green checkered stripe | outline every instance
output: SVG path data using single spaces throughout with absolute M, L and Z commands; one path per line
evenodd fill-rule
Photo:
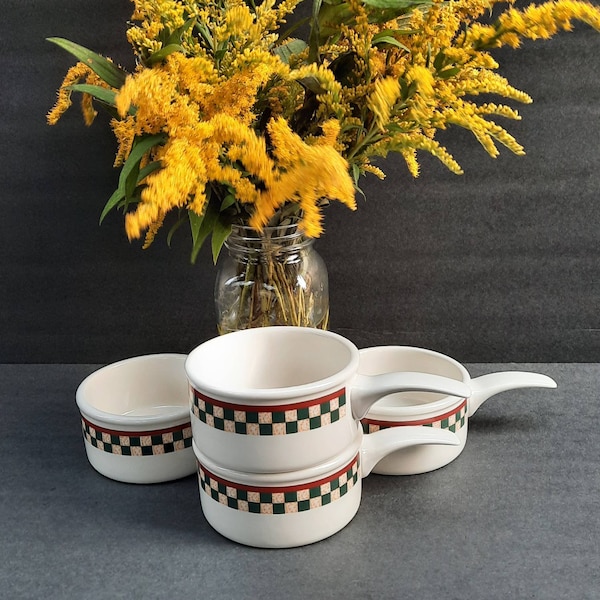
M 349 465 L 329 478 L 301 486 L 274 488 L 256 488 L 245 486 L 225 480 L 212 474 L 198 462 L 198 476 L 200 489 L 216 502 L 235 510 L 258 514 L 285 514 L 296 513 L 318 508 L 330 504 L 346 495 L 357 483 L 359 479 L 359 456 L 357 455 Z
M 193 389 L 192 414 L 208 426 L 224 431 L 238 434 L 262 436 L 285 435 L 311 430 L 326 426 L 340 420 L 347 414 L 346 390 L 342 389 L 330 395 L 294 405 L 284 405 L 273 407 L 260 407 L 260 410 L 252 407 L 231 404 L 212 399 Z
M 374 420 L 367 418 L 362 419 L 361 422 L 364 433 L 373 433 L 382 429 L 398 426 L 411 426 L 418 425 L 449 430 L 455 433 L 462 428 L 465 424 L 467 416 L 467 402 L 465 399 L 457 409 L 443 415 L 430 420 L 408 421 L 397 422 Z
M 183 450 L 192 446 L 192 434 L 191 423 L 187 423 L 167 429 L 144 432 L 127 432 L 110 430 L 96 426 L 82 417 L 82 430 L 85 441 L 97 448 L 111 454 L 127 456 L 149 456 L 166 454 Z

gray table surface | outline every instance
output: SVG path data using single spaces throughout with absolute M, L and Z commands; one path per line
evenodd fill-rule
M 257 550 L 228 541 L 210 528 L 201 511 L 195 476 L 175 482 L 140 486 L 115 482 L 96 473 L 86 460 L 74 394 L 77 385 L 97 365 L 0 365 L 0 380 L 2 484 L 0 488 L 0 598 L 32 598 L 275 598 L 446 599 L 471 598 L 600 599 L 600 437 L 598 431 L 599 364 L 468 365 L 472 375 L 511 369 L 535 370 L 556 378 L 558 390 L 516 390 L 492 397 L 471 420 L 467 445 L 460 457 L 448 466 L 428 474 L 406 477 L 370 476 L 364 480 L 361 507 L 352 522 L 338 534 L 316 544 L 289 550 Z

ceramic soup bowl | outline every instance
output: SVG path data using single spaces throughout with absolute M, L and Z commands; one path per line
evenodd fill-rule
M 108 365 L 89 375 L 79 386 L 76 393 L 76 401 L 80 411 L 85 449 L 90 463 L 100 473 L 112 479 L 132 483 L 153 483 L 177 479 L 194 473 L 196 468 L 193 450 L 188 398 L 188 390 L 184 367 L 185 354 L 157 354 L 132 358 Z
M 375 401 L 389 393 L 405 390 L 427 390 L 467 397 L 470 393 L 469 387 L 460 380 L 424 373 L 397 372 L 374 376 L 358 375 L 359 353 L 355 345 L 344 337 L 331 332 L 299 327 L 267 327 L 239 331 L 209 340 L 192 351 L 186 361 L 186 370 L 190 385 L 191 418 L 194 441 L 203 456 L 225 468 L 252 473 L 276 473 L 302 470 L 324 462 L 337 455 L 354 442 L 357 423 Z
M 305 545 L 327 538 L 340 530 L 350 522 L 358 510 L 361 498 L 361 479 L 367 476 L 375 464 L 388 453 L 420 444 L 460 444 L 458 437 L 449 431 L 415 427 L 388 430 L 364 436 L 359 425 L 352 443 L 339 454 L 324 463 L 306 469 L 282 473 L 249 473 L 224 468 L 200 451 L 194 440 L 193 446 L 198 463 L 198 476 L 201 506 L 206 519 L 214 529 L 229 539 L 247 545 L 266 548 L 281 548 Z
M 498 393 L 519 388 L 556 388 L 556 382 L 544 374 L 515 371 L 488 374 L 472 379 L 464 366 L 450 357 L 430 350 L 404 346 L 383 346 L 360 350 L 360 373 L 371 376 L 398 370 L 418 371 L 453 378 L 469 386 L 471 394 L 468 399 L 439 394 L 416 392 L 391 394 L 374 404 L 362 420 L 363 430 L 369 434 L 384 429 L 411 426 L 421 426 L 448 430 L 456 433 L 460 440 L 460 445 L 453 447 L 427 445 L 399 450 L 383 458 L 373 469 L 374 473 L 392 475 L 409 475 L 427 472 L 444 466 L 460 455 L 466 443 L 469 419 L 488 398 Z

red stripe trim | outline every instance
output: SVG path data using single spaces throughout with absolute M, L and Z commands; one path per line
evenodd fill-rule
M 340 477 L 349 470 L 360 458 L 358 453 L 351 462 L 341 469 L 332 475 L 322 479 L 313 482 L 309 482 L 297 485 L 278 487 L 273 487 L 249 486 L 229 481 L 215 475 L 207 469 L 200 463 L 199 464 L 202 470 L 207 476 L 224 485 L 249 492 L 266 493 L 277 493 L 294 492 L 319 486 L 330 482 Z
M 191 421 L 180 425 L 158 430 L 151 430 L 138 432 L 132 431 L 111 430 L 97 425 L 82 416 L 81 415 L 82 420 L 89 426 L 94 428 L 96 430 L 107 434 L 131 437 L 138 437 L 165 434 L 185 429 L 191 427 Z
M 326 396 L 313 399 L 301 402 L 295 403 L 276 405 L 267 405 L 255 406 L 238 404 L 234 404 L 211 398 L 193 388 L 194 396 L 210 404 L 232 410 L 244 412 L 269 412 L 273 413 L 299 409 L 322 404 L 326 402 L 340 397 L 345 394 L 345 387 L 339 390 Z
M 443 414 L 427 419 L 408 421 L 401 421 L 379 420 L 367 418 L 364 418 L 360 421 L 369 425 L 374 425 L 384 427 L 409 426 L 426 425 L 448 418 L 453 415 L 457 414 L 467 405 L 467 400 L 464 400 L 457 408 Z

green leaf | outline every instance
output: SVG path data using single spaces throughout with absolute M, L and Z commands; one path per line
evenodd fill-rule
M 191 261 L 193 265 L 196 261 L 197 255 L 203 243 L 204 239 L 200 239 L 200 232 L 204 218 L 193 211 L 188 209 L 188 216 L 190 225 L 190 229 L 192 237 L 192 246 Z
M 128 74 L 113 63 L 96 53 L 84 47 L 63 38 L 55 37 L 51 37 L 46 40 L 57 45 L 73 55 L 80 61 L 87 65 L 104 81 L 110 86 L 114 88 L 119 88 L 124 84 Z
M 356 192 L 360 193 L 363 197 L 366 200 L 366 196 L 362 189 L 359 187 L 358 182 L 362 172 L 360 168 L 357 164 L 353 163 L 352 166 L 353 175 L 354 183 L 354 188 Z
M 400 78 L 399 80 L 401 93 L 400 94 L 401 99 L 404 101 L 413 96 L 416 90 L 416 82 L 412 81 L 409 85 L 404 79 Z
M 212 231 L 217 219 L 217 213 L 213 210 L 209 204 L 205 213 L 203 216 L 199 216 L 189 209 L 188 212 L 192 234 L 192 243 L 191 262 L 194 264 L 201 248 L 205 241 Z
M 321 25 L 321 10 L 322 0 L 313 0 L 311 23 L 309 37 L 309 48 L 308 63 L 319 63 L 319 45 L 321 38 L 321 33 L 320 29 Z
M 146 61 L 145 60 L 146 64 L 151 65 L 155 64 L 162 61 L 169 55 L 175 52 L 182 52 L 184 51 L 183 47 L 179 44 L 170 44 L 165 46 L 156 52 L 150 55 Z
M 225 210 L 234 204 L 235 204 L 236 200 L 235 195 L 230 193 L 224 198 L 221 204 L 220 209 L 221 212 Z
M 389 33 L 393 33 L 389 31 L 385 32 L 385 31 L 377 34 L 373 36 L 372 45 L 384 44 L 388 44 L 410 52 L 409 48 L 400 42 Z
M 284 40 L 288 38 L 294 34 L 297 30 L 310 22 L 311 18 L 309 15 L 309 17 L 305 17 L 301 19 L 295 20 L 294 23 L 289 26 L 286 30 L 279 34 L 279 39 Z
M 327 91 L 321 84 L 318 78 L 314 76 L 311 76 L 303 78 L 297 80 L 299 83 L 315 94 L 323 94 Z
M 343 23 L 351 24 L 355 17 L 349 6 L 345 1 L 339 4 L 327 4 L 321 7 L 318 14 L 318 24 L 316 32 L 318 36 L 316 43 L 324 43 L 332 36 L 338 33 L 339 25 Z
M 210 30 L 206 24 L 202 23 L 196 23 L 196 28 L 200 34 L 204 39 L 210 49 L 214 52 L 215 49 L 214 44 L 214 39 Z
M 211 246 L 214 265 L 216 264 L 221 250 L 224 243 L 231 233 L 232 228 L 232 224 L 218 218 L 214 225 L 211 241 Z
M 394 19 L 398 19 L 408 14 L 422 6 L 428 6 L 432 5 L 432 0 L 363 0 L 364 4 L 368 6 L 368 17 L 369 23 L 386 23 Z
M 211 201 L 211 188 L 207 188 L 206 192 L 207 196 L 207 204 L 204 214 L 201 216 L 191 210 L 187 209 L 192 237 L 192 244 L 191 261 L 193 265 L 204 242 L 213 229 L 218 218 L 219 214 L 218 210 L 214 207 Z
M 289 64 L 290 58 L 306 49 L 308 46 L 304 40 L 296 39 L 292 39 L 287 42 L 275 48 L 274 52 L 285 64 Z
M 443 50 L 440 50 L 437 54 L 434 60 L 433 65 L 434 69 L 437 71 L 441 70 L 445 64 L 446 56 Z
M 130 198 L 134 196 L 137 186 L 138 182 L 139 168 L 139 160 L 133 167 L 129 173 L 125 181 L 125 189 L 126 207 Z
M 162 163 L 159 161 L 155 161 L 150 163 L 140 170 L 137 180 L 138 184 L 144 180 L 148 175 L 162 167 Z
M 102 223 L 107 214 L 123 200 L 125 196 L 125 192 L 121 188 L 117 188 L 113 193 L 107 202 L 102 212 L 100 217 L 99 224 L 103 224 Z
M 143 157 L 153 146 L 158 145 L 166 139 L 165 134 L 158 134 L 141 138 L 137 138 L 127 159 L 123 165 L 119 179 L 119 188 L 125 189 L 125 185 L 130 174 L 134 169 L 139 168 L 139 163 Z
M 185 217 L 184 216 L 180 216 L 178 220 L 175 223 L 170 229 L 167 235 L 166 241 L 168 246 L 170 247 L 171 245 L 171 241 L 174 234 L 179 228 L 183 223 L 185 221 Z
M 385 125 L 385 130 L 392 134 L 405 133 L 406 133 L 406 128 L 399 125 L 395 123 L 389 123 Z
M 152 147 L 164 141 L 165 136 L 160 134 L 137 139 L 130 153 L 122 168 L 120 173 L 118 187 L 108 200 L 101 214 L 100 223 L 101 223 L 110 210 L 117 206 L 121 201 L 130 199 L 135 189 L 135 185 L 132 186 L 132 181 L 135 173 L 135 184 L 142 180 L 140 178 L 139 164 L 145 153 Z M 156 163 L 149 163 L 152 165 Z
M 353 163 L 352 166 L 353 176 L 355 187 L 358 187 L 358 182 L 361 174 L 361 170 L 359 166 L 355 163 Z
M 399 10 L 403 11 L 407 9 L 415 7 L 422 4 L 429 3 L 429 0 L 362 0 L 363 4 L 373 8 Z
M 224 46 L 217 48 L 215 52 L 214 53 L 214 59 L 217 63 L 223 59 L 227 53 L 228 52 L 228 48 L 225 44 Z
M 110 106 L 115 106 L 116 91 L 89 84 L 74 84 L 66 87 L 67 90 L 89 94 L 98 100 Z
M 439 74 L 436 75 L 442 79 L 447 79 L 451 77 L 452 77 L 460 72 L 460 67 L 451 67 L 437 73 Z
M 186 21 L 183 25 L 172 32 L 167 41 L 167 45 L 174 44 L 179 44 L 182 40 L 183 35 L 192 27 L 196 24 L 196 18 L 192 17 Z

